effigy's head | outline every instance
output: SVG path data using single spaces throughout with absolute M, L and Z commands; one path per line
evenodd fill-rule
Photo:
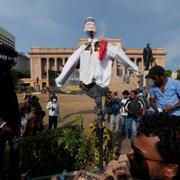
M 96 23 L 93 17 L 88 17 L 85 19 L 84 26 L 84 31 L 88 34 L 86 35 L 93 36 L 94 36 L 96 32 Z

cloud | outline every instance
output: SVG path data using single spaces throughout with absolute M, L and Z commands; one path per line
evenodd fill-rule
M 180 0 L 175 0 L 171 1 L 167 0 L 153 0 L 149 1 L 139 0 L 127 0 L 123 1 L 115 0 L 106 0 L 102 1 L 98 0 L 53 0 L 1 0 L 0 13 L 0 25 L 16 36 L 16 42 L 18 50 L 26 51 L 34 45 L 37 45 L 43 47 L 76 47 L 76 44 L 80 37 L 85 36 L 83 29 L 83 22 L 85 17 L 92 16 L 96 19 L 98 31 L 97 35 L 112 38 L 122 39 L 126 47 L 144 47 L 147 42 L 151 42 L 152 48 L 164 47 L 167 54 L 166 58 L 167 64 L 174 64 L 178 62 L 177 59 L 180 58 L 179 47 L 180 37 L 179 39 L 180 26 L 178 22 L 180 21 Z
M 166 58 L 166 66 L 170 68 L 170 69 L 177 70 L 180 66 L 180 49 L 179 51 L 180 43 L 180 37 L 175 38 L 171 39 L 169 42 L 168 41 L 166 45 L 165 43 L 165 49 L 167 53 Z
M 168 41 L 166 45 L 165 43 L 165 48 L 167 52 L 167 60 L 173 59 L 174 58 L 178 58 L 176 57 L 180 56 L 180 49 L 179 51 L 180 43 L 180 37 L 175 37 L 177 38 L 171 38 L 173 39 L 169 40 L 169 43 Z

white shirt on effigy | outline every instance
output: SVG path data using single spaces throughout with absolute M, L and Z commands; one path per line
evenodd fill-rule
M 62 86 L 73 71 L 79 59 L 80 59 L 80 81 L 81 81 L 85 84 L 90 84 L 95 78 L 96 84 L 97 84 L 102 87 L 106 87 L 109 85 L 111 77 L 112 67 L 112 60 L 116 60 L 125 66 L 134 71 L 138 74 L 138 68 L 127 56 L 124 52 L 121 47 L 114 46 L 108 43 L 106 53 L 104 59 L 100 61 L 99 58 L 99 53 L 98 51 L 94 51 L 94 47 L 92 50 L 86 50 L 87 45 L 83 45 L 72 54 L 69 58 L 63 69 L 62 73 L 59 76 L 55 81 L 58 86 Z M 95 42 L 99 40 L 96 39 L 88 39 L 89 42 L 91 42 L 93 48 Z

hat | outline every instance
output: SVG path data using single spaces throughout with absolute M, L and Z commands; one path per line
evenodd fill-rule
M 146 76 L 145 78 L 151 78 L 156 75 L 159 76 L 164 75 L 165 71 L 166 70 L 162 67 L 157 65 L 157 66 L 152 67 L 149 71 L 149 72 Z
M 96 23 L 93 17 L 87 17 L 84 22 L 84 31 L 87 32 L 94 32 L 95 34 L 96 30 Z
M 90 22 L 94 22 L 95 24 L 95 19 L 92 17 L 87 17 L 84 22 L 85 23 Z

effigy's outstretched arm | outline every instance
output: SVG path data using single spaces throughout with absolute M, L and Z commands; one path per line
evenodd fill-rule
M 116 60 L 120 63 L 126 67 L 131 71 L 136 74 L 139 74 L 139 70 L 137 65 L 132 62 L 128 57 L 120 46 L 119 47 L 111 45 L 108 45 L 107 53 L 108 53 L 109 58 Z
M 65 65 L 61 73 L 55 80 L 56 84 L 58 87 L 62 87 L 62 86 L 66 81 L 71 74 L 72 74 L 75 69 L 77 63 L 79 59 L 81 54 L 85 49 L 87 45 L 83 45 L 73 53 L 68 59 L 68 60 Z

